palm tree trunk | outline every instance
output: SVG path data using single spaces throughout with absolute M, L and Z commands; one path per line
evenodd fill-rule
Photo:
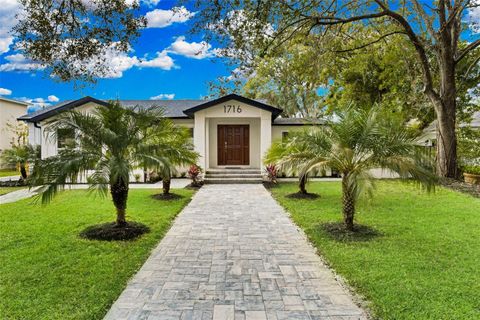
M 117 226 L 122 227 L 126 225 L 126 210 L 128 195 L 129 188 L 128 187 L 128 181 L 127 183 L 122 180 L 110 185 L 110 190 L 112 197 L 113 202 L 116 208 L 117 217 L 116 222 Z
M 348 175 L 344 174 L 342 178 L 343 205 L 343 215 L 345 227 L 347 230 L 352 231 L 354 230 L 354 223 L 355 205 L 355 201 L 353 193 L 347 182 Z
M 21 165 L 20 166 L 20 171 L 22 179 L 25 180 L 27 179 L 27 173 L 26 168 L 24 164 L 23 164 Z
M 169 178 L 165 178 L 162 180 L 163 194 L 165 194 L 166 195 L 170 193 L 170 191 L 171 179 Z
M 305 174 L 304 176 L 301 176 L 299 180 L 299 185 L 300 193 L 303 194 L 307 194 L 306 185 L 307 178 Z

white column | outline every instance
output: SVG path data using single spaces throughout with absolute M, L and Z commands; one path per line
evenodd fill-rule
M 205 116 L 203 112 L 199 111 L 194 114 L 194 143 L 195 151 L 199 153 L 200 156 L 198 160 L 198 165 L 205 169 L 207 168 L 206 157 L 206 143 Z
M 260 140 L 261 138 L 260 145 L 260 160 L 261 168 L 263 168 L 265 164 L 263 162 L 263 158 L 267 150 L 270 148 L 272 140 L 272 128 L 271 113 L 267 111 L 262 110 L 261 115 L 261 119 Z

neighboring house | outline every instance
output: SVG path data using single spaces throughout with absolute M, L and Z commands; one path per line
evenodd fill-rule
M 141 106 L 149 107 L 156 106 L 164 110 L 165 117 L 171 118 L 175 124 L 191 128 L 195 150 L 200 154 L 198 165 L 205 169 L 236 167 L 240 168 L 261 169 L 265 165 L 262 161 L 263 156 L 272 142 L 287 135 L 290 130 L 299 130 L 304 125 L 311 124 L 302 119 L 294 118 L 279 118 L 282 109 L 234 94 L 212 100 L 120 100 L 120 104 L 126 107 Z M 43 158 L 55 155 L 62 146 L 63 141 L 56 141 L 54 137 L 45 135 L 45 126 L 61 112 L 74 109 L 78 111 L 88 112 L 99 106 L 108 106 L 108 102 L 89 97 L 73 101 L 68 101 L 18 118 L 28 123 L 30 144 L 41 144 L 41 153 Z M 324 123 L 318 120 L 317 124 Z
M 2 97 L 0 97 L 0 152 L 11 147 L 12 142 L 17 138 L 11 126 L 16 126 L 18 123 L 17 119 L 23 115 L 27 112 L 28 103 L 23 102 Z
M 429 147 L 434 147 L 436 144 L 436 128 L 437 120 L 435 120 L 427 127 L 423 130 L 423 134 L 420 139 L 419 144 L 422 145 Z M 480 130 L 480 112 L 474 112 L 472 116 L 472 121 L 469 123 L 461 123 L 457 125 L 460 127 L 466 127 L 468 126 L 474 129 Z

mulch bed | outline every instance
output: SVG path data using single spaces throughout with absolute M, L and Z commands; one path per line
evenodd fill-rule
M 464 193 L 469 194 L 475 197 L 480 198 L 480 185 L 475 185 L 469 184 L 463 181 L 452 179 L 447 178 L 443 178 L 440 182 L 441 185 L 448 188 L 453 190 L 456 191 Z
M 185 189 L 195 190 L 199 190 L 204 184 L 204 183 L 202 180 L 201 182 L 195 183 L 196 184 L 192 183 L 191 183 L 186 186 L 185 185 Z
M 305 193 L 298 192 L 290 194 L 289 194 L 285 196 L 286 198 L 297 199 L 303 199 L 312 200 L 320 198 L 320 196 L 319 194 L 309 193 Z
M 133 240 L 150 231 L 149 227 L 143 224 L 136 222 L 129 222 L 124 226 L 119 226 L 114 222 L 110 222 L 112 223 L 107 223 L 96 225 L 91 226 L 87 228 L 80 233 L 80 237 L 91 240 L 112 241 L 116 241 Z
M 161 193 L 159 194 L 155 194 L 151 196 L 153 199 L 160 200 L 170 201 L 171 200 L 177 200 L 183 198 L 183 196 L 178 194 L 172 193 L 165 194 Z
M 326 223 L 319 225 L 322 230 L 328 234 L 328 236 L 335 240 L 339 241 L 348 242 L 359 242 L 368 241 L 372 240 L 377 237 L 382 236 L 382 233 L 375 229 L 371 227 L 365 225 L 357 224 L 354 225 L 354 231 L 347 230 L 343 222 L 332 222 L 330 223 Z
M 263 185 L 266 189 L 270 189 L 278 187 L 278 183 L 274 183 L 269 181 L 263 181 Z

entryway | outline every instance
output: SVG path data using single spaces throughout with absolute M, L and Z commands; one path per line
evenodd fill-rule
M 218 147 L 218 165 L 223 166 L 248 165 L 250 164 L 249 139 L 249 125 L 218 125 L 218 135 L 217 133 L 218 141 L 217 145 Z

